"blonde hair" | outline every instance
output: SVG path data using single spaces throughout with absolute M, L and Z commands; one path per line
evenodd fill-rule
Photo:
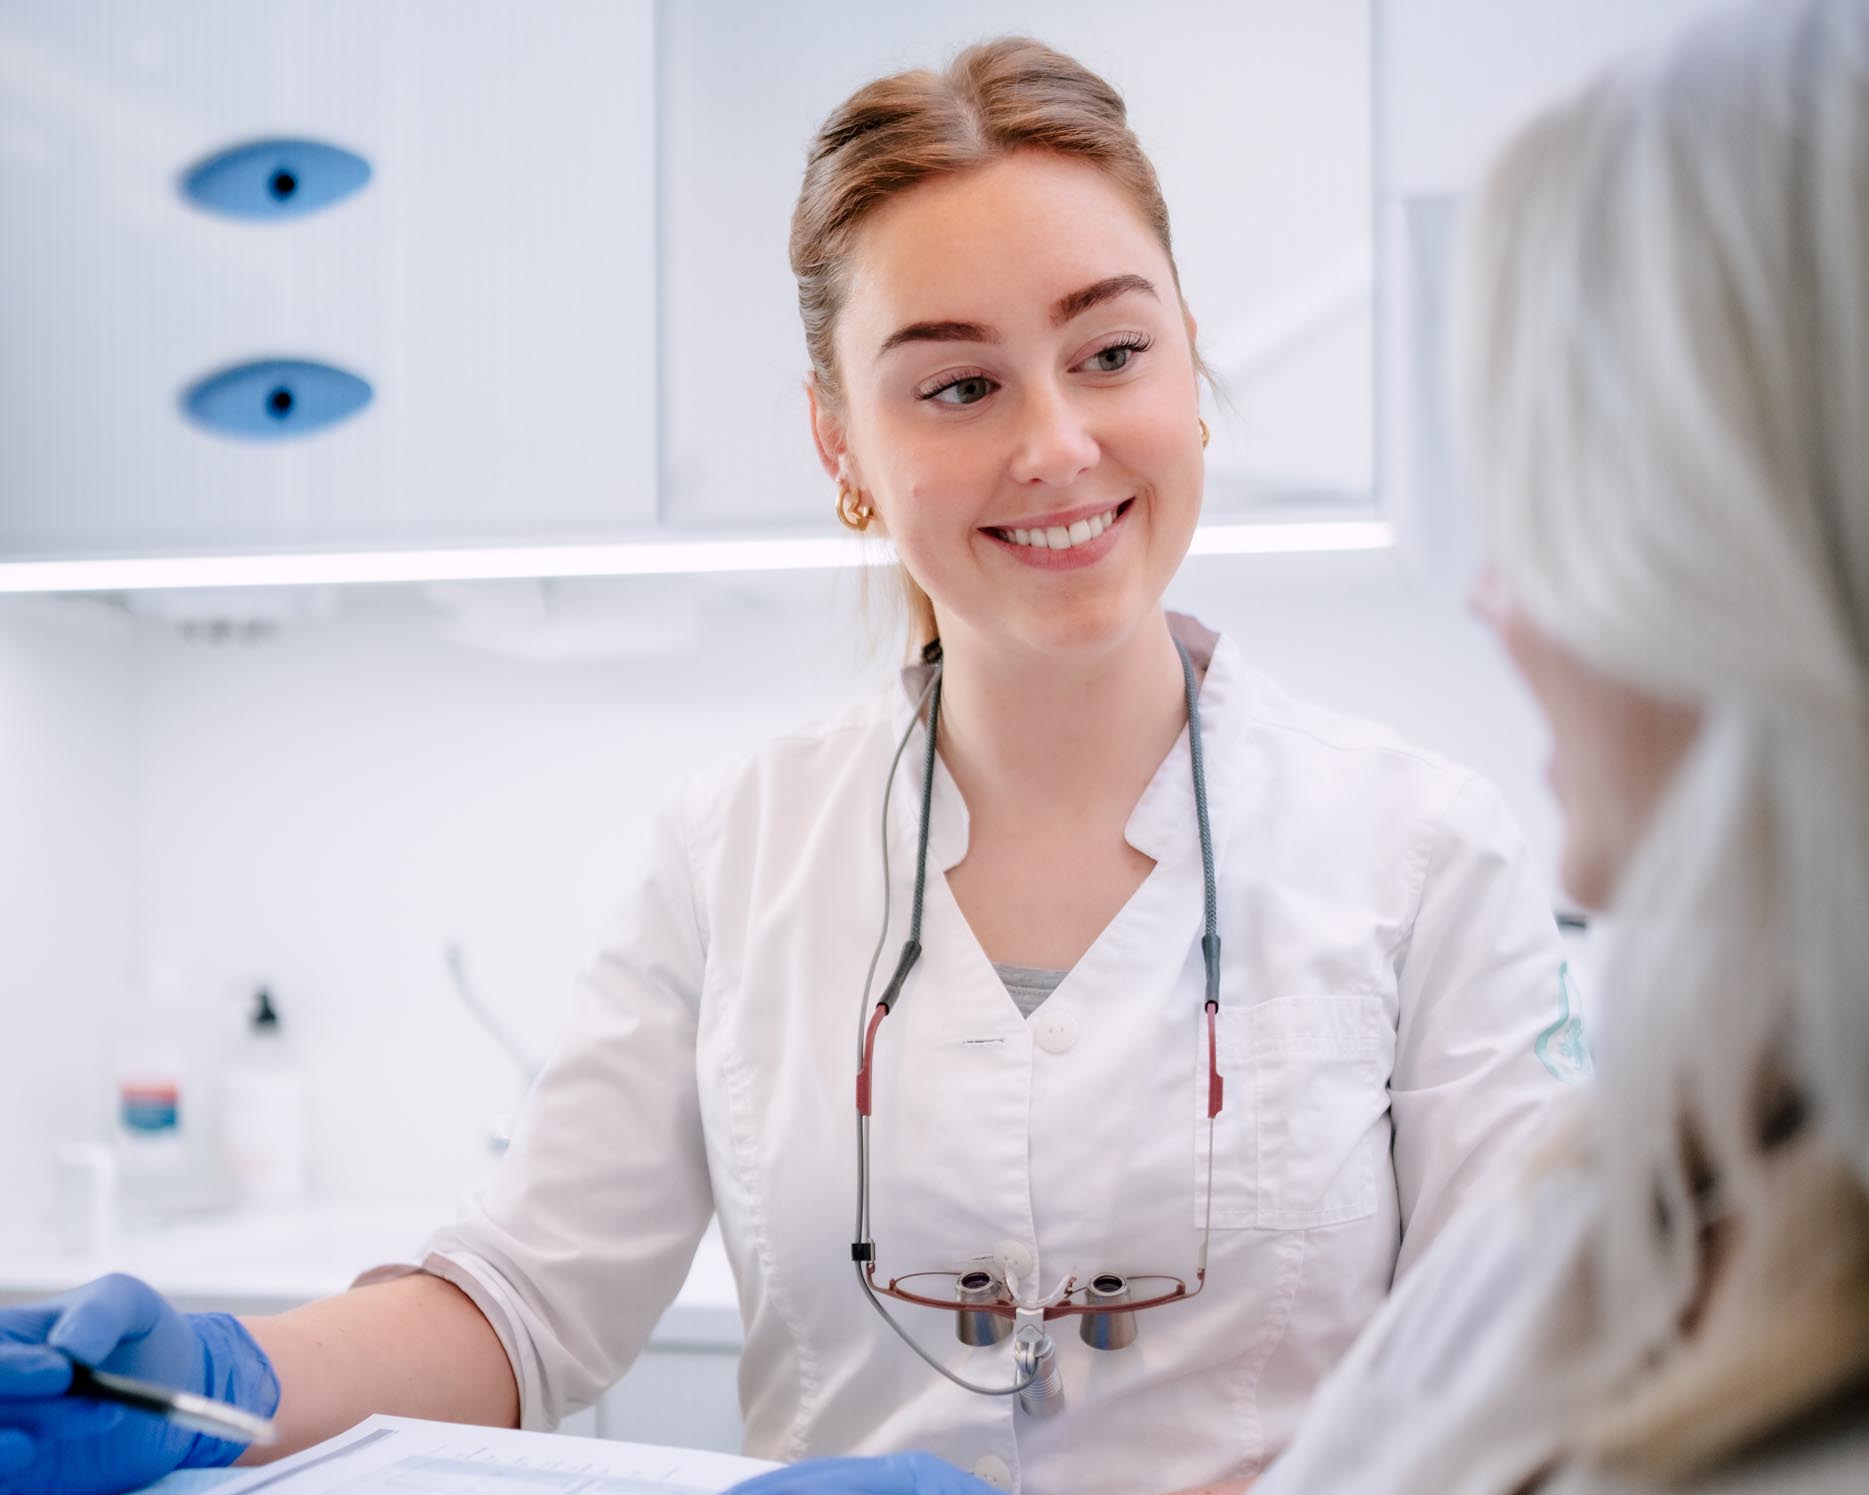
M 791 226 L 790 255 L 816 391 L 834 409 L 842 403 L 843 391 L 834 355 L 834 332 L 847 290 L 849 260 L 859 228 L 884 203 L 926 181 L 968 171 L 1023 150 L 1043 151 L 1095 164 L 1127 193 L 1160 243 L 1176 276 L 1168 214 L 1155 171 L 1128 124 L 1123 98 L 1107 81 L 1069 57 L 1027 37 L 1001 37 L 960 52 L 943 73 L 912 69 L 865 84 L 827 117 L 811 147 Z M 904 569 L 901 580 L 910 620 L 911 646 L 920 647 L 937 633 L 932 603 Z
M 1623 1365 L 1680 1352 L 1679 1327 L 1702 1286 L 1694 1170 L 1712 1172 L 1737 1250 L 1756 1262 L 1839 1250 L 1852 1265 L 1831 1274 L 1860 1312 L 1869 1236 L 1860 1199 L 1869 1187 L 1869 7 L 1860 0 L 1771 0 L 1714 17 L 1532 122 L 1494 164 L 1467 224 L 1455 345 L 1468 468 L 1488 507 L 1494 561 L 1509 592 L 1538 626 L 1599 669 L 1701 711 L 1701 734 L 1615 892 L 1595 1148 L 1610 1191 L 1601 1253 L 1606 1333 L 1624 1339 Z M 1684 1418 L 1677 1394 L 1598 1409 L 1597 1446 L 1657 1468 L 1704 1464 L 1767 1421 L 1759 1377 L 1710 1375 L 1703 1364 L 1690 1380 L 1709 1401 Z M 1784 1210 L 1761 1137 L 1765 1096 L 1786 1085 L 1808 1110 L 1807 1137 L 1835 1162 L 1830 1208 Z M 1861 1336 L 1802 1365 L 1804 1401 L 1869 1364 Z M 1832 1224 L 1829 1240 L 1809 1240 L 1812 1214 Z

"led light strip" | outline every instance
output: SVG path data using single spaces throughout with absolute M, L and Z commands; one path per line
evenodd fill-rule
M 790 571 L 890 564 L 895 557 L 890 547 L 837 536 L 818 538 L 666 540 L 571 546 L 48 561 L 0 562 L 0 594 L 104 592 L 168 589 Z M 1211 525 L 1197 529 L 1189 552 L 1194 555 L 1232 555 L 1377 550 L 1393 545 L 1392 527 L 1379 521 Z

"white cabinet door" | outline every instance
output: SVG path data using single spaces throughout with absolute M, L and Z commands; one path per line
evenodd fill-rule
M 736 1349 L 706 1346 L 659 1345 L 652 1343 L 596 1407 L 598 1433 L 608 1438 L 733 1453 L 742 1452 L 742 1428 L 738 1404 L 738 1354 Z
M 0 388 L 0 559 L 475 543 L 610 535 L 643 527 L 655 512 L 654 11 L 650 0 L 562 0 L 536 7 L 491 0 L 169 0 L 21 0 L 0 12 Z M 365 158 L 374 174 L 364 189 L 325 209 L 276 223 L 225 217 L 192 205 L 179 188 L 188 168 L 228 147 L 277 136 L 325 141 Z M 182 414 L 181 393 L 217 370 L 268 357 L 311 360 L 351 372 L 371 385 L 370 403 L 345 421 L 293 440 L 251 441 L 205 431 Z
M 873 0 L 814 0 L 808 5 L 771 5 L 768 0 L 665 0 L 661 7 L 664 416 L 664 517 L 691 527 L 803 525 L 834 533 L 833 492 L 812 454 L 802 382 L 808 369 L 786 241 L 809 143 L 823 118 L 862 82 L 908 66 L 942 67 L 964 45 L 994 35 L 1028 33 L 1077 57 L 1124 92 L 1131 123 L 1156 165 L 1170 210 L 1183 289 L 1198 320 L 1202 345 L 1234 401 L 1209 410 L 1208 508 L 1217 515 L 1274 502 L 1368 503 L 1372 484 L 1371 147 L 1371 27 L 1368 0 L 1184 0 L 1144 7 L 1127 0 L 952 0 L 940 6 L 877 5 Z

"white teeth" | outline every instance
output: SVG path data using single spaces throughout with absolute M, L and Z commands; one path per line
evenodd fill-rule
M 1116 522 L 1117 511 L 1113 509 L 1066 527 L 1057 526 L 1041 529 L 1002 529 L 994 532 L 1012 543 L 1033 548 L 1061 550 L 1084 544 L 1106 532 Z

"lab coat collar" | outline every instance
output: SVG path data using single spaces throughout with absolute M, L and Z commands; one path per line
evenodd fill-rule
M 1237 647 L 1188 615 L 1169 613 L 1170 632 L 1187 649 L 1198 670 L 1204 669 L 1198 692 L 1209 816 L 1217 862 L 1221 856 L 1228 813 L 1236 801 L 1233 781 L 1242 757 L 1238 749 L 1250 714 L 1247 702 L 1249 679 Z M 1186 724 L 1145 788 L 1124 829 L 1127 842 L 1162 865 L 1198 864 L 1197 820 L 1188 729 Z
M 958 789 L 937 752 L 931 802 L 928 861 L 930 868 L 944 873 L 964 859 L 969 842 L 970 814 Z M 898 843 L 907 845 L 912 860 L 919 825 L 922 773 L 926 750 L 925 711 L 903 754 L 890 807 Z M 934 673 L 934 666 L 917 661 L 901 670 L 901 682 L 906 699 L 892 716 L 891 751 L 922 700 Z
M 1167 614 L 1171 635 L 1187 649 L 1198 671 L 1205 670 L 1198 692 L 1211 826 L 1218 857 L 1222 843 L 1223 814 L 1234 801 L 1232 778 L 1240 756 L 1237 749 L 1249 717 L 1249 673 L 1233 643 L 1189 616 L 1171 612 Z M 1188 734 L 1185 726 L 1143 792 L 1124 829 L 1127 842 L 1159 863 L 1197 855 L 1196 818 Z M 945 872 L 963 860 L 970 840 L 967 804 L 937 755 L 930 819 L 929 867 Z M 890 805 L 896 832 L 912 851 L 919 827 L 919 802 L 926 729 L 917 727 L 904 754 Z M 895 713 L 891 747 L 907 725 L 932 676 L 933 666 L 917 662 L 901 670 L 903 699 Z

